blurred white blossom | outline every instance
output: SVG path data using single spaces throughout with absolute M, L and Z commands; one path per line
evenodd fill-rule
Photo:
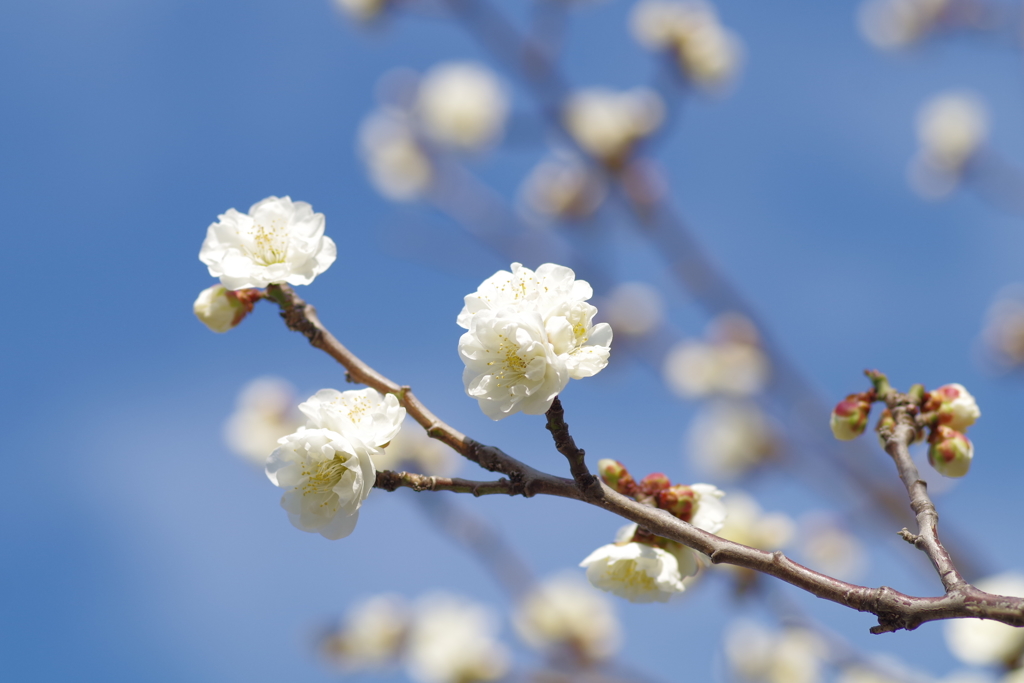
M 302 424 L 303 420 L 296 408 L 297 397 L 294 387 L 284 379 L 273 377 L 260 377 L 246 384 L 239 393 L 235 410 L 224 425 L 224 439 L 230 449 L 262 468 L 268 457 L 276 448 L 279 439 L 297 430 Z
M 997 294 L 986 315 L 986 320 L 982 335 L 982 340 L 991 359 L 1000 369 L 1008 370 L 1024 363 L 1024 285 L 1014 284 L 1004 288 Z
M 986 107 L 978 97 L 968 92 L 951 91 L 936 96 L 923 105 L 917 117 L 917 131 L 921 149 L 910 163 L 909 172 L 911 186 L 925 197 L 936 198 L 947 194 L 956 187 L 969 164 L 986 142 L 988 127 Z
M 576 574 L 560 574 L 537 585 L 523 600 L 514 613 L 513 622 L 518 633 L 531 646 L 543 650 L 555 647 L 566 647 L 584 661 L 598 661 L 610 658 L 617 652 L 621 639 L 620 627 L 610 602 Z
M 752 402 L 713 402 L 709 407 L 702 409 L 693 420 L 686 438 L 686 449 L 692 462 L 701 470 L 719 477 L 732 478 L 739 476 L 771 457 L 777 449 L 778 441 L 777 433 L 768 417 Z
M 963 663 L 975 666 L 1002 665 L 1009 667 L 1020 666 L 1024 652 L 1024 629 L 1012 627 L 995 621 L 978 619 L 957 619 L 946 622 L 944 631 L 947 644 L 953 655 Z M 974 585 L 981 590 L 992 594 L 1024 598 L 1024 575 L 1008 572 L 976 581 Z
M 626 282 L 618 285 L 605 300 L 604 311 L 610 325 L 619 333 L 634 336 L 643 336 L 656 330 L 662 324 L 664 316 L 664 302 L 657 289 L 643 282 Z
M 509 670 L 510 658 L 507 648 L 496 640 L 499 622 L 497 616 L 485 606 L 446 594 L 433 594 L 420 599 L 416 605 L 413 625 L 409 633 L 407 647 L 407 665 L 410 678 L 421 683 L 472 683 L 499 679 Z
M 640 43 L 651 49 L 672 51 L 685 75 L 700 86 L 717 86 L 733 77 L 742 59 L 742 46 L 738 36 L 722 26 L 713 5 L 701 0 L 643 0 L 635 6 L 631 21 L 634 35 Z
M 325 219 L 323 214 L 315 213 L 307 202 L 294 202 L 287 197 L 270 197 L 253 205 L 247 215 L 231 209 L 218 217 L 218 222 L 210 225 L 199 255 L 200 260 L 207 265 L 211 276 L 218 277 L 227 289 L 259 288 L 278 283 L 307 285 L 334 262 L 337 253 L 334 242 L 324 235 Z
M 606 194 L 606 184 L 602 178 L 576 157 L 568 154 L 559 154 L 543 161 L 534 168 L 523 182 L 521 193 L 525 207 L 537 215 L 562 220 L 579 220 L 590 216 L 602 203 Z
M 308 418 L 307 427 L 328 429 L 355 438 L 372 447 L 384 447 L 398 434 L 406 415 L 406 409 L 400 406 L 397 397 L 392 394 L 383 395 L 373 388 L 340 392 L 334 389 L 322 389 L 297 407 Z
M 858 539 L 831 516 L 825 513 L 811 513 L 801 518 L 800 527 L 801 551 L 806 558 L 806 564 L 817 571 L 849 581 L 856 580 L 867 567 L 867 551 Z
M 670 388 L 678 395 L 685 398 L 699 398 L 717 394 L 736 397 L 750 396 L 760 392 L 764 387 L 769 377 L 770 366 L 766 356 L 759 346 L 742 342 L 727 341 L 719 343 L 710 343 L 691 340 L 685 340 L 672 347 L 666 356 L 663 368 L 664 376 Z
M 951 0 L 866 0 L 860 7 L 858 14 L 859 27 L 864 37 L 875 46 L 881 49 L 889 49 L 905 47 L 921 39 L 935 27 L 942 18 Z
M 732 669 L 748 681 L 770 683 L 816 683 L 822 680 L 824 660 L 827 655 L 827 647 L 819 637 L 806 629 L 788 628 L 773 632 L 752 621 L 739 619 L 728 628 L 725 638 L 725 653 Z
M 764 513 L 761 507 L 754 498 L 744 492 L 731 490 L 725 505 L 727 514 L 724 525 L 717 534 L 722 537 L 755 548 L 772 551 L 785 547 L 795 537 L 795 524 L 789 516 L 783 513 Z
M 281 506 L 288 512 L 289 520 L 299 530 L 319 533 L 326 538 L 334 540 L 350 535 L 358 520 L 359 509 L 375 483 L 376 473 L 372 457 L 380 450 L 363 443 L 353 436 L 344 436 L 328 429 L 309 429 L 301 426 L 298 431 L 282 438 L 277 449 L 267 458 L 266 473 L 271 483 L 286 490 L 281 499 Z
M 374 19 L 383 11 L 387 4 L 387 0 L 334 0 L 334 3 L 337 8 L 354 19 L 361 21 L 368 21 Z
M 463 461 L 453 450 L 441 442 L 428 436 L 418 424 L 414 424 L 411 418 L 406 418 L 406 424 L 391 441 L 382 454 L 375 457 L 374 462 L 377 470 L 394 470 L 408 466 L 418 473 L 440 476 L 451 476 L 456 473 Z
M 661 123 L 664 115 L 664 105 L 660 97 L 652 90 L 640 88 L 621 92 L 603 88 L 591 88 L 577 91 L 568 97 L 563 112 L 563 120 L 567 129 L 579 145 L 592 156 L 610 166 L 618 166 L 626 161 L 637 143 L 655 131 Z
M 419 198 L 430 188 L 435 176 L 432 161 L 418 141 L 409 115 L 397 107 L 387 106 L 374 111 L 364 120 L 359 132 L 359 147 L 362 158 L 366 164 L 371 182 L 382 195 L 394 201 L 411 201 Z
M 426 72 L 420 83 L 416 111 L 427 135 L 440 144 L 469 149 L 476 149 L 484 146 L 498 138 L 503 130 L 509 107 L 508 96 L 505 87 L 494 72 L 481 64 L 470 62 L 450 62 L 437 65 Z
M 383 594 L 371 597 L 358 604 L 349 611 L 341 628 L 324 639 L 323 648 L 326 654 L 346 671 L 359 671 L 383 668 L 396 663 L 401 656 L 403 643 L 409 625 L 410 611 L 404 600 L 398 595 Z

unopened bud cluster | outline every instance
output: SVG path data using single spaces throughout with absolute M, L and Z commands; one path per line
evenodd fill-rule
M 611 459 L 603 459 L 598 462 L 599 471 L 603 481 L 618 493 L 632 497 L 645 504 L 665 510 L 682 520 L 699 526 L 696 517 L 700 512 L 702 520 L 705 513 L 716 519 L 708 525 L 719 526 L 724 519 L 724 506 L 718 500 L 724 494 L 715 487 L 705 484 L 695 484 L 691 485 L 675 484 L 663 473 L 651 473 L 637 483 L 623 464 Z
M 946 384 L 928 393 L 918 384 L 910 390 L 911 397 L 917 396 L 917 434 L 914 441 L 924 438 L 924 429 L 930 429 L 928 458 L 931 465 L 942 475 L 948 477 L 963 477 L 969 469 L 973 456 L 973 445 L 965 435 L 966 430 L 980 417 L 980 411 L 973 396 L 961 384 Z M 830 417 L 830 426 L 835 437 L 840 440 L 851 440 L 861 435 L 866 428 L 872 403 L 883 398 L 888 388 L 887 380 L 880 373 L 868 372 L 876 386 L 866 392 L 851 394 L 837 404 Z M 891 410 L 887 408 L 881 414 L 876 429 L 882 437 L 896 428 L 896 421 Z M 883 448 L 886 441 L 882 438 Z

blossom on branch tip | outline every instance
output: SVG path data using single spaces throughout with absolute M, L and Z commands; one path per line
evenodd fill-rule
M 281 499 L 281 505 L 288 513 L 290 522 L 300 530 L 319 533 L 326 538 L 334 540 L 350 535 L 356 526 L 360 507 L 375 483 L 376 471 L 372 458 L 379 450 L 360 441 L 355 437 L 343 435 L 328 429 L 309 429 L 302 426 L 298 431 L 282 438 L 277 449 L 267 458 L 266 473 L 271 483 L 286 490 Z
M 264 294 L 260 291 L 250 289 L 246 290 L 232 291 L 221 285 L 214 285 L 201 291 L 193 305 L 193 311 L 199 320 L 211 330 L 218 333 L 223 333 L 237 326 L 252 309 L 254 305 Z
M 933 468 L 945 477 L 957 478 L 965 475 L 969 469 L 973 458 L 974 448 L 972 443 L 965 435 L 945 425 L 939 425 L 935 429 L 930 439 L 928 459 Z
M 398 434 L 406 415 L 406 409 L 400 406 L 397 397 L 392 394 L 383 395 L 372 387 L 360 390 L 351 390 L 340 392 L 334 389 L 322 389 L 297 407 L 308 418 L 307 427 L 314 429 L 328 429 L 346 436 L 352 436 L 372 447 L 383 448 Z
M 634 603 L 666 602 L 675 594 L 685 590 L 677 557 L 664 549 L 636 542 L 629 542 L 624 544 L 609 544 L 597 549 L 581 562 L 580 566 L 586 568 L 586 575 L 591 584 L 600 589 L 618 595 Z
M 460 339 L 458 348 L 460 356 L 466 366 L 463 375 L 466 394 L 477 400 L 484 413 L 496 421 L 518 412 L 529 414 L 542 414 L 546 412 L 557 395 L 568 383 L 570 376 L 564 359 L 557 355 L 548 341 L 541 317 L 536 312 L 521 313 L 511 308 L 481 311 L 471 317 L 469 329 Z
M 980 410 L 973 396 L 960 384 L 953 383 L 942 386 L 930 392 L 924 407 L 925 411 L 937 411 L 939 416 L 939 423 L 947 426 L 954 430 L 963 433 L 981 416 Z
M 501 134 L 508 112 L 509 104 L 505 86 L 492 71 L 483 65 L 471 62 L 450 62 L 436 65 L 425 74 L 420 82 L 416 110 L 427 135 L 438 143 L 466 149 L 477 149 L 495 140 Z
M 334 242 L 324 235 L 325 219 L 323 214 L 315 213 L 307 202 L 294 202 L 287 197 L 270 197 L 253 205 L 247 215 L 231 209 L 218 217 L 218 222 L 210 225 L 199 255 L 200 260 L 207 265 L 211 276 L 220 278 L 222 285 L 230 290 L 263 287 L 273 284 L 307 285 L 335 261 L 337 253 Z

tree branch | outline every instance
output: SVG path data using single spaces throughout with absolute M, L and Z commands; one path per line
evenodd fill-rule
M 551 433 L 557 450 L 566 457 L 569 462 L 570 470 L 577 488 L 586 496 L 600 496 L 601 492 L 598 478 L 589 471 L 585 461 L 585 451 L 577 447 L 573 438 L 568 431 L 568 426 L 564 419 L 564 411 L 557 395 L 546 413 L 547 422 L 546 427 Z
M 657 535 L 678 542 L 710 557 L 712 563 L 734 565 L 767 574 L 831 602 L 876 615 L 880 624 L 871 629 L 872 634 L 914 629 L 927 621 L 970 617 L 990 619 L 1014 626 L 1024 626 L 1024 598 L 998 596 L 975 589 L 954 573 L 943 574 L 943 581 L 953 581 L 954 587 L 941 597 L 911 597 L 885 586 L 871 588 L 848 583 L 804 567 L 779 552 L 771 553 L 739 544 L 703 531 L 667 513 L 616 493 L 604 484 L 581 491 L 575 481 L 541 472 L 495 448 L 478 443 L 438 419 L 415 398 L 411 390 L 388 380 L 357 358 L 323 327 L 313 310 L 286 285 L 271 285 L 267 295 L 282 307 L 282 316 L 290 329 L 303 333 L 314 347 L 324 350 L 344 366 L 352 379 L 383 392 L 395 394 L 413 417 L 428 433 L 487 470 L 506 475 L 508 481 L 485 482 L 425 477 L 403 473 L 382 472 L 384 488 L 404 486 L 418 490 L 476 491 L 478 495 L 502 493 L 527 497 L 542 494 L 583 501 L 631 521 Z M 935 527 L 937 516 L 905 448 L 912 437 L 898 420 L 893 451 L 921 524 L 922 534 L 931 533 L 939 550 Z M 938 554 L 932 559 L 941 573 L 949 557 Z

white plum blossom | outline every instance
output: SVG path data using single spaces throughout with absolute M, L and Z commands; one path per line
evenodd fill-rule
M 279 198 L 271 196 L 253 205 L 247 215 L 231 209 L 218 217 L 218 222 L 210 225 L 199 255 L 200 260 L 207 265 L 211 276 L 220 278 L 222 285 L 231 290 L 266 287 L 271 284 L 307 285 L 335 261 L 337 253 L 334 242 L 324 235 L 325 219 L 323 214 L 315 213 L 307 202 L 294 202 L 288 197 Z
M 632 336 L 643 336 L 657 330 L 664 320 L 664 302 L 658 290 L 650 285 L 642 282 L 626 282 L 617 286 L 608 297 L 603 308 L 610 324 L 619 332 Z
M 664 105 L 662 99 L 652 90 L 641 88 L 622 92 L 601 88 L 579 90 L 568 98 L 563 111 L 563 118 L 566 128 L 582 149 L 597 159 L 610 166 L 619 166 L 627 159 L 638 142 L 652 133 L 660 126 L 664 116 Z
M 383 10 L 387 4 L 387 0 L 334 0 L 335 6 L 353 18 L 360 21 L 370 21 L 379 15 Z
M 576 574 L 562 574 L 546 580 L 534 588 L 519 605 L 512 620 L 517 631 L 528 644 L 539 649 L 564 646 L 587 661 L 598 661 L 610 658 L 618 649 L 621 638 L 620 628 L 610 602 Z
M 432 161 L 416 137 L 409 115 L 398 107 L 386 106 L 372 113 L 362 124 L 359 131 L 359 150 L 366 165 L 371 183 L 384 197 L 396 201 L 411 201 L 419 198 L 428 191 L 434 180 L 434 170 Z
M 743 474 L 771 456 L 777 448 L 777 434 L 768 418 L 754 403 L 730 402 L 715 402 L 700 412 L 695 418 L 686 437 L 685 447 L 690 459 L 699 469 L 719 477 L 733 478 Z
M 302 424 L 301 416 L 295 408 L 296 399 L 294 387 L 284 379 L 273 377 L 260 377 L 246 384 L 238 395 L 236 409 L 224 425 L 224 439 L 229 448 L 261 468 L 265 466 L 268 457 L 277 447 L 279 439 L 297 430 Z
M 458 348 L 459 354 L 466 366 L 463 375 L 466 394 L 477 400 L 483 412 L 495 421 L 518 412 L 529 414 L 544 414 L 556 396 L 568 383 L 570 376 L 565 360 L 557 354 L 548 339 L 541 316 L 535 312 L 520 312 L 509 307 L 498 310 L 481 310 L 469 319 L 469 331 L 461 336 Z
M 939 23 L 950 4 L 950 0 L 868 0 L 862 4 L 858 13 L 858 22 L 863 36 L 871 43 L 881 49 L 903 48 L 921 39 Z
M 246 290 L 236 293 L 219 284 L 202 290 L 193 305 L 193 311 L 199 320 L 211 330 L 218 333 L 224 333 L 238 325 L 253 307 L 254 299 L 250 294 L 253 290 Z
M 694 526 L 710 533 L 716 533 L 724 526 L 727 516 L 727 506 L 722 500 L 725 493 L 711 484 L 696 483 L 689 486 L 694 494 L 694 505 L 690 523 Z
M 700 0 L 644 0 L 635 6 L 632 16 L 633 33 L 639 42 L 649 48 L 659 50 L 671 50 L 678 60 L 680 67 L 689 79 L 701 86 L 715 86 L 727 81 L 736 71 L 741 60 L 742 52 L 741 43 L 736 35 L 722 26 L 713 6 Z
M 288 513 L 290 522 L 300 530 L 319 533 L 326 538 L 334 540 L 348 536 L 356 526 L 360 507 L 375 483 L 376 472 L 372 457 L 380 450 L 358 440 L 353 436 L 344 436 L 329 429 L 300 427 L 298 431 L 282 438 L 279 446 L 268 459 L 265 472 L 273 484 L 286 490 L 281 499 L 281 505 Z
M 434 66 L 424 76 L 420 84 L 416 110 L 426 134 L 437 143 L 468 149 L 480 148 L 496 139 L 502 133 L 509 106 L 505 87 L 492 71 L 481 64 L 470 62 L 450 62 Z
M 795 537 L 795 524 L 789 516 L 783 513 L 773 513 L 765 514 L 756 500 L 744 492 L 731 490 L 726 504 L 727 518 L 718 535 L 722 537 L 748 546 L 771 551 L 783 548 Z
M 816 634 L 806 629 L 798 628 L 786 628 L 779 632 L 772 632 L 755 622 L 743 619 L 735 621 L 729 628 L 725 637 L 725 652 L 731 668 L 747 680 L 768 683 L 817 683 L 821 680 L 826 657 L 828 652 L 826 643 Z
M 416 607 L 414 619 L 407 641 L 407 666 L 410 677 L 420 683 L 472 683 L 499 679 L 507 673 L 510 663 L 509 651 L 495 638 L 498 630 L 498 618 L 486 607 L 448 594 L 435 594 L 422 597 Z
M 323 644 L 324 651 L 345 671 L 357 671 L 377 669 L 396 663 L 400 654 L 411 616 L 409 607 L 399 595 L 383 594 L 370 597 L 352 608 L 346 616 L 343 627 L 325 638 Z
M 629 542 L 622 544 L 610 544 L 600 547 L 585 558 L 579 565 L 587 569 L 586 575 L 591 584 L 600 589 L 617 595 L 635 603 L 666 602 L 675 594 L 685 590 L 678 559 L 675 555 L 664 549 L 636 542 Z
M 540 216 L 566 220 L 583 219 L 591 215 L 603 202 L 607 192 L 606 183 L 600 175 L 574 155 L 562 153 L 540 162 L 524 180 L 521 191 L 522 199 L 527 209 Z
M 861 542 L 841 525 L 839 521 L 826 513 L 809 513 L 801 519 L 799 536 L 801 540 L 800 551 L 806 556 L 808 563 L 823 572 L 850 581 L 855 580 L 861 576 L 867 567 L 869 554 Z
M 713 343 L 685 340 L 672 347 L 665 358 L 663 370 L 666 381 L 675 393 L 684 398 L 698 398 L 716 394 L 735 397 L 751 396 L 760 392 L 769 380 L 770 364 L 764 352 L 757 345 L 738 341 L 727 341 Z
M 360 390 L 351 390 L 340 392 L 334 389 L 322 389 L 297 408 L 308 418 L 307 427 L 328 429 L 356 439 L 372 447 L 383 448 L 398 434 L 406 415 L 406 409 L 400 406 L 397 397 L 392 394 L 383 395 L 372 387 Z
M 606 323 L 592 324 L 597 308 L 586 302 L 594 295 L 591 286 L 585 280 L 576 280 L 574 272 L 569 268 L 554 264 L 542 264 L 535 272 L 514 262 L 510 271 L 500 271 L 483 282 L 477 291 L 465 297 L 465 304 L 457 319 L 457 325 L 470 330 L 470 321 L 478 312 L 499 310 L 538 314 L 542 321 L 546 336 L 554 352 L 565 364 L 569 377 L 577 379 L 593 376 L 607 365 L 612 337 L 612 328 Z
M 988 133 L 987 113 L 984 103 L 972 93 L 952 91 L 937 95 L 923 105 L 917 117 L 917 132 L 921 147 L 908 166 L 908 178 L 913 188 L 923 197 L 931 199 L 940 198 L 954 190 L 985 143 Z
M 1021 663 L 1024 650 L 1024 630 L 994 621 L 978 619 L 955 619 L 945 624 L 945 636 L 948 647 L 954 656 L 965 664 L 976 666 L 999 665 L 1014 667 Z M 981 579 L 974 584 L 979 589 L 992 594 L 1024 598 L 1024 575 L 1010 572 Z

